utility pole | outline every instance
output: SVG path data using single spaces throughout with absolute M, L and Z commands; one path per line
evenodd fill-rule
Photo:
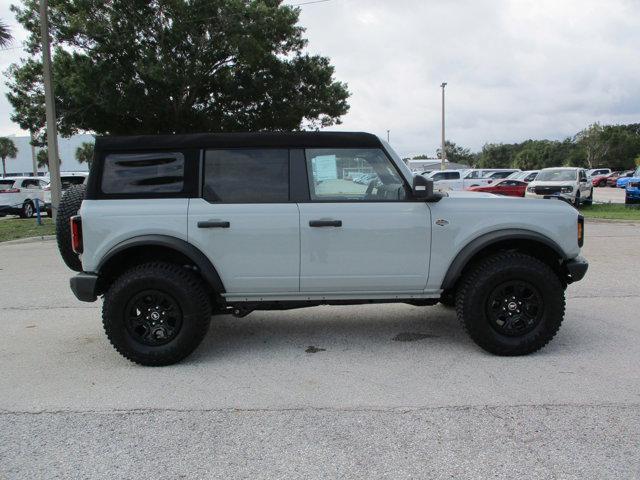
M 390 143 L 390 131 L 391 130 L 387 129 L 387 143 Z
M 54 91 L 53 90 L 51 60 L 48 21 L 48 0 L 40 0 L 40 22 L 42 42 L 43 66 L 43 70 L 47 131 L 47 143 L 49 159 L 49 171 L 50 175 L 52 212 L 54 220 L 57 218 L 57 211 L 61 195 L 61 186 L 58 149 Z
M 441 136 L 442 134 L 441 143 L 441 170 L 445 170 L 446 155 L 445 144 L 445 88 L 447 84 L 446 82 L 441 83 L 442 93 L 442 118 L 441 123 L 442 127 Z
M 38 171 L 37 165 L 36 148 L 35 150 L 34 141 L 35 139 L 34 134 L 31 130 L 30 132 L 30 142 L 32 161 L 33 176 L 37 176 L 37 169 Z

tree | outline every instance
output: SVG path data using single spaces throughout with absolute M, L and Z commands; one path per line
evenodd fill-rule
M 607 155 L 610 145 L 604 141 L 603 132 L 603 128 L 600 124 L 596 122 L 578 133 L 575 138 L 576 142 L 584 149 L 586 156 L 586 162 L 589 169 L 594 168 L 599 166 L 603 166 L 603 158 Z
M 2 21 L 0 19 L 0 47 L 5 47 L 11 43 L 12 39 L 12 38 L 9 27 Z
M 36 157 L 38 168 L 48 168 L 49 166 L 49 157 L 48 150 L 47 148 L 43 148 L 38 151 L 38 152 Z M 61 164 L 63 160 L 59 159 L 59 164 Z
M 304 29 L 297 25 L 300 9 L 282 4 L 280 0 L 159 0 L 152 2 L 85 0 L 58 0 L 49 4 L 57 114 L 61 133 L 67 135 L 80 131 L 91 131 L 100 134 L 179 133 L 207 131 L 272 130 L 294 130 L 334 125 L 349 110 L 346 84 L 333 80 L 334 69 L 328 58 L 305 53 Z M 12 6 L 18 20 L 30 33 L 25 45 L 32 58 L 12 68 L 9 99 L 16 110 L 16 119 L 22 125 L 35 123 L 26 118 L 42 104 L 38 90 L 32 87 L 37 76 L 38 54 L 40 48 L 37 0 L 22 0 L 22 6 Z
M 43 81 L 42 64 L 34 59 L 27 59 L 21 66 L 11 65 L 7 73 L 11 80 L 6 83 L 10 90 L 7 97 L 14 110 L 9 118 L 23 129 L 29 131 L 35 140 L 34 145 L 41 147 L 46 144 L 46 124 L 45 101 Z
M 3 176 L 6 177 L 6 162 L 5 164 L 7 158 L 16 158 L 18 151 L 14 143 L 10 138 L 4 137 L 0 137 L 0 157 L 2 160 Z
M 88 166 L 90 166 L 93 159 L 94 153 L 94 144 L 89 142 L 84 142 L 76 149 L 75 156 L 76 160 L 80 163 L 87 163 Z
M 474 154 L 471 153 L 470 149 L 461 147 L 452 142 L 446 139 L 445 143 L 446 159 L 450 162 L 466 164 L 471 164 L 474 162 L 475 158 Z M 442 158 L 442 150 L 443 149 L 439 148 L 436 153 L 437 158 Z

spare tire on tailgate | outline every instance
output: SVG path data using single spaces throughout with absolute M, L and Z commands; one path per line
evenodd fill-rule
M 85 196 L 86 186 L 82 184 L 69 187 L 63 195 L 59 205 L 56 220 L 56 235 L 58 247 L 63 260 L 68 267 L 73 270 L 78 272 L 82 271 L 82 266 L 78 255 L 73 251 L 72 246 L 70 223 L 70 218 L 78 213 L 82 202 Z

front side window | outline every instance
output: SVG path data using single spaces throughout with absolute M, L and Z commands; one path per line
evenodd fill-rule
M 475 179 L 480 178 L 480 174 L 481 172 L 477 170 L 473 170 L 475 171 L 472 171 L 464 178 L 469 179 Z
M 22 182 L 22 187 L 24 188 L 31 189 L 35 189 L 40 188 L 40 185 L 38 180 L 27 179 Z
M 160 152 L 158 153 L 108 154 L 105 159 L 102 181 L 102 191 L 106 194 L 130 194 L 179 193 L 184 189 L 184 179 L 185 161 L 182 153 L 170 153 Z
M 311 200 L 342 201 L 400 201 L 406 199 L 406 193 L 402 179 L 392 163 L 382 150 L 378 149 L 306 149 L 306 158 Z
M 211 203 L 283 203 L 289 201 L 289 154 L 287 149 L 221 149 L 217 150 L 207 150 L 205 158 L 203 196 L 205 200 Z

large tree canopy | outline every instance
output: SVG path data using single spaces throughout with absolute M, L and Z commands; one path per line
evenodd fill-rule
M 52 44 L 54 48 L 53 67 L 58 119 L 62 134 L 91 131 L 101 134 L 178 133 L 200 131 L 293 130 L 336 124 L 348 109 L 346 84 L 333 80 L 334 69 L 327 58 L 305 54 L 304 29 L 297 25 L 299 9 L 281 4 L 279 0 L 49 0 Z M 16 110 L 15 119 L 26 130 L 41 132 L 44 124 L 40 83 L 41 77 L 39 59 L 34 57 L 11 69 L 9 100 Z M 29 53 L 37 55 L 40 48 L 37 0 L 23 0 L 22 5 L 12 7 L 19 21 L 31 34 L 26 44 Z

